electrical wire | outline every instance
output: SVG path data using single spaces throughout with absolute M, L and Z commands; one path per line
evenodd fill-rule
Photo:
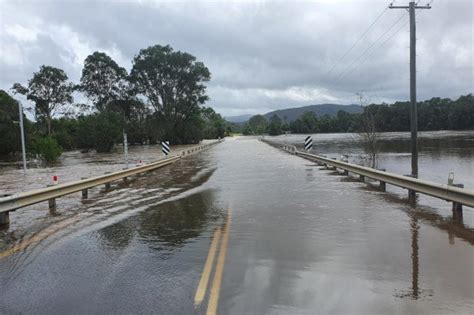
M 392 35 L 388 37 L 379 45 L 365 58 L 340 79 L 341 82 L 343 80 L 352 74 L 357 68 L 363 64 L 372 57 L 375 52 L 376 52 L 381 48 L 391 39 L 404 27 L 408 24 L 408 21 L 407 21 L 401 25 Z
M 380 40 L 398 24 L 406 15 L 404 12 L 387 30 L 383 33 L 368 47 L 364 50 L 362 54 L 361 54 L 355 59 L 351 62 L 349 66 L 345 68 L 342 72 L 340 72 L 338 76 L 337 83 L 341 81 L 342 77 L 344 77 L 346 73 L 347 72 L 351 69 L 353 65 L 357 63 L 362 57 L 376 45 L 379 40 Z
M 379 45 L 365 58 L 345 75 L 341 78 L 341 82 L 343 80 L 352 74 L 359 66 L 363 64 L 373 56 L 373 54 L 381 48 L 391 39 L 404 27 L 408 24 L 409 20 L 406 21 L 406 22 L 402 24 L 399 28 L 388 37 Z M 423 10 L 421 10 L 416 13 L 416 17 L 417 16 L 423 12 Z M 433 2 L 434 0 L 430 1 Z
M 388 7 L 386 7 L 376 18 L 362 34 L 353 44 L 338 60 L 338 61 L 334 63 L 330 70 L 326 72 L 326 74 L 322 76 L 325 77 L 330 74 L 339 63 L 350 53 L 363 38 L 367 35 L 370 30 L 384 14 L 388 9 Z

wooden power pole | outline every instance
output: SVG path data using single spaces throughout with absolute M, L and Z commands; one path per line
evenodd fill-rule
M 416 86 L 416 33 L 415 10 L 418 9 L 431 9 L 431 5 L 419 6 L 413 1 L 411 1 L 408 6 L 395 6 L 391 4 L 388 8 L 393 9 L 404 9 L 408 10 L 410 19 L 410 104 L 411 102 L 410 111 L 411 142 L 411 176 L 418 177 L 418 157 L 417 134 L 417 109 Z

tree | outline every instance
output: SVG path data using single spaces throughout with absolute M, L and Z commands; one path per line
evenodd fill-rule
M 49 136 L 34 139 L 33 148 L 33 152 L 39 155 L 41 159 L 49 165 L 57 161 L 62 153 L 62 149 L 57 142 L 53 137 L 48 135 Z
M 210 139 L 223 138 L 226 132 L 226 123 L 220 114 L 216 113 L 212 108 L 208 107 L 204 107 L 202 110 L 202 116 L 204 124 L 202 137 L 206 139 Z
M 103 111 L 107 109 L 107 104 L 112 101 L 127 98 L 128 94 L 128 89 L 127 72 L 124 68 L 119 66 L 113 59 L 106 54 L 101 52 L 94 52 L 85 59 L 79 86 L 79 90 L 85 93 L 85 94 L 94 104 L 98 111 Z
M 252 130 L 249 125 L 248 123 L 246 124 L 245 124 L 242 130 L 242 134 L 245 135 L 250 135 L 252 134 Z
M 380 148 L 379 147 L 379 140 L 380 136 L 379 131 L 375 117 L 376 117 L 378 108 L 373 105 L 363 107 L 364 105 L 365 99 L 362 94 L 359 94 L 360 104 L 363 108 L 363 112 L 361 115 L 361 124 L 360 128 L 359 137 L 361 139 L 363 147 L 370 164 L 369 167 L 375 168 L 377 165 L 378 156 Z
M 119 114 L 108 111 L 103 111 L 105 112 L 96 113 L 92 115 L 80 117 L 77 133 L 79 142 L 78 147 L 87 149 L 92 148 L 96 149 L 97 152 L 110 152 L 113 148 L 115 144 L 120 138 L 122 127 L 121 117 Z
M 268 123 L 264 116 L 260 115 L 254 115 L 249 119 L 248 124 L 250 129 L 253 134 L 262 134 L 266 132 Z
M 20 137 L 19 126 L 14 123 L 19 121 L 19 117 L 18 102 L 14 99 L 6 92 L 4 90 L 0 90 L 0 156 L 4 156 L 20 150 Z
M 282 120 L 275 114 L 270 118 L 270 122 L 268 127 L 268 131 L 270 135 L 280 135 L 282 132 Z
M 74 89 L 73 84 L 69 83 L 67 75 L 63 70 L 49 66 L 44 65 L 40 67 L 40 71 L 33 74 L 33 78 L 29 80 L 27 88 L 18 83 L 15 83 L 12 88 L 15 92 L 26 96 L 27 98 L 35 103 L 35 115 L 37 119 L 42 119 L 46 121 L 48 135 L 52 134 L 51 125 L 52 119 L 54 115 L 60 113 L 60 111 L 64 109 L 64 105 L 72 103 L 73 99 L 72 93 Z
M 299 117 L 299 118 L 292 122 L 291 121 L 290 127 L 291 131 L 295 133 L 312 133 L 317 132 L 319 131 L 318 122 L 316 115 L 314 112 L 305 112 L 304 114 Z
M 175 51 L 169 46 L 156 45 L 141 50 L 134 59 L 131 74 L 131 80 L 137 93 L 144 95 L 155 110 L 165 137 L 173 142 L 184 143 L 183 135 L 189 133 L 185 128 L 193 129 L 192 123 L 197 123 L 196 116 L 200 115 L 200 106 L 208 100 L 204 83 L 210 80 L 210 73 L 207 67 L 201 62 L 196 61 L 195 57 L 185 52 Z
M 310 111 L 311 112 L 306 112 L 301 116 L 301 120 L 303 124 L 305 127 L 306 132 L 311 133 L 317 132 L 318 130 L 318 126 L 317 124 L 318 122 L 316 114 L 314 112 Z

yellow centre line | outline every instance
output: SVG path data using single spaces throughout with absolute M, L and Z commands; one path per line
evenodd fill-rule
M 229 237 L 229 231 L 231 222 L 231 218 L 230 216 L 231 212 L 229 208 L 226 223 L 223 229 L 223 234 L 221 246 L 217 263 L 216 270 L 210 294 L 207 312 L 207 315 L 212 315 L 216 314 L 217 310 L 218 302 L 222 280 L 228 243 Z
M 211 243 L 209 251 L 202 274 L 196 293 L 194 301 L 194 306 L 199 306 L 204 299 L 212 269 L 216 252 L 221 235 L 221 228 L 215 230 L 212 242 Z

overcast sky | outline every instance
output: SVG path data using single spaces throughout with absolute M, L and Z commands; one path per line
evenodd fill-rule
M 175 49 L 192 53 L 210 69 L 212 78 L 208 85 L 209 104 L 225 116 L 262 113 L 275 109 L 322 103 L 348 104 L 357 102 L 356 92 L 362 92 L 372 102 L 402 100 L 409 99 L 409 48 L 408 13 L 404 10 L 384 10 L 390 2 L 385 0 L 359 1 L 326 0 L 312 1 L 199 2 L 195 1 L 166 2 L 154 1 L 22 1 L 0 0 L 0 89 L 9 89 L 15 81 L 25 84 L 41 64 L 50 65 L 64 69 L 72 81 L 78 83 L 84 59 L 95 51 L 104 51 L 129 71 L 133 57 L 140 49 L 156 44 L 169 44 Z M 472 0 L 433 0 L 431 10 L 419 10 L 417 17 L 418 100 L 436 96 L 456 98 L 462 94 L 473 93 L 473 7 Z M 349 53 L 345 54 L 379 15 L 377 22 Z M 396 0 L 395 5 L 406 5 L 408 1 Z M 431 0 L 420 0 L 420 6 Z

